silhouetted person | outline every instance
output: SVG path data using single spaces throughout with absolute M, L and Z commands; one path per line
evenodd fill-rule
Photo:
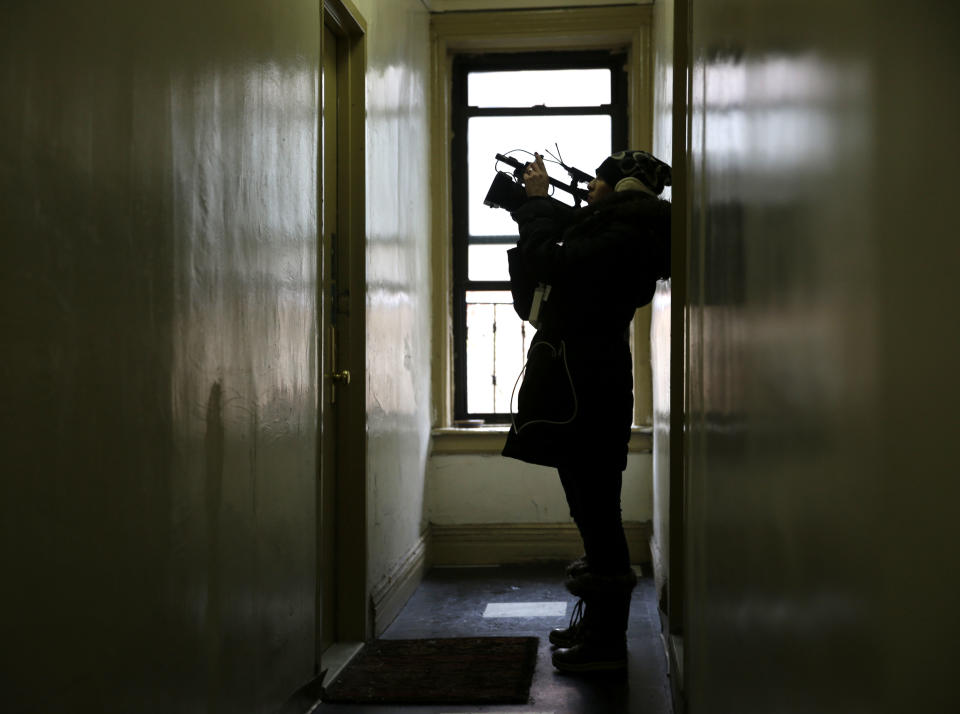
M 586 555 L 568 566 L 566 586 L 579 600 L 568 628 L 551 631 L 549 640 L 560 647 L 553 654 L 553 665 L 563 671 L 613 670 L 626 668 L 626 635 L 631 593 L 636 584 L 622 524 L 620 495 L 633 417 L 632 360 L 629 343 L 629 326 L 636 309 L 652 300 L 658 278 L 669 277 L 670 204 L 657 197 L 670 182 L 670 167 L 642 150 L 615 153 L 602 162 L 588 188 L 587 206 L 575 209 L 548 197 L 548 176 L 540 155 L 524 169 L 524 185 L 529 199 L 512 214 L 519 227 L 519 244 L 508 252 L 514 307 L 521 318 L 533 322 L 538 330 L 533 338 L 504 455 L 557 468 L 571 513 L 580 533 Z

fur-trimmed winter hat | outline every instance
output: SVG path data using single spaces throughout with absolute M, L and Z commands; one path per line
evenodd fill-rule
M 646 152 L 637 150 L 616 152 L 603 161 L 596 171 L 596 176 L 616 190 L 635 188 L 641 189 L 645 188 L 655 195 L 659 195 L 665 186 L 671 185 L 671 170 L 670 166 Z M 636 181 L 640 182 L 642 186 L 636 186 Z M 617 187 L 622 181 L 623 187 Z

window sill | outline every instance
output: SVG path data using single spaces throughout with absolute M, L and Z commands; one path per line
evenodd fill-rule
M 505 425 L 493 425 L 484 427 L 468 428 L 457 428 L 449 427 L 435 428 L 432 432 L 432 443 L 431 454 L 499 454 L 502 450 L 509 427 Z M 630 453 L 650 453 L 652 449 L 652 428 L 647 426 L 633 427 L 629 448 Z

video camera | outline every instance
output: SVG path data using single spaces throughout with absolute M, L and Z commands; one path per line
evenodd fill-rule
M 522 183 L 523 174 L 526 164 L 519 161 L 515 158 L 497 153 L 495 157 L 497 161 L 505 163 L 514 168 L 513 174 L 503 171 L 497 171 L 484 200 L 484 204 L 494 208 L 503 208 L 511 212 L 516 210 L 528 199 Z M 569 184 L 565 184 L 551 177 L 548 182 L 553 186 L 571 194 L 574 198 L 575 206 L 579 207 L 582 200 L 587 199 L 588 191 L 577 185 L 583 183 L 589 183 L 594 177 L 574 167 L 568 166 L 560 161 L 556 162 L 566 170 L 571 179 Z

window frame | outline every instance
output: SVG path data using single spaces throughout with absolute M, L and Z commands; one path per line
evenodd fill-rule
M 530 52 L 466 53 L 455 55 L 452 62 L 450 171 L 452 195 L 452 246 L 453 398 L 453 420 L 482 419 L 486 425 L 509 424 L 509 412 L 468 412 L 467 361 L 467 292 L 510 291 L 510 281 L 486 281 L 469 279 L 469 245 L 489 243 L 508 245 L 515 242 L 499 236 L 477 236 L 472 242 L 469 227 L 470 208 L 468 201 L 469 167 L 467 163 L 467 130 L 470 119 L 476 117 L 572 116 L 611 116 L 611 151 L 628 148 L 629 85 L 626 67 L 628 54 L 623 47 L 599 50 L 547 50 Z M 566 69 L 610 69 L 611 95 L 609 104 L 588 106 L 470 107 L 467 100 L 468 77 L 472 72 L 523 70 L 561 70 Z M 593 167 L 578 167 L 592 174 Z
M 554 9 L 529 9 L 432 13 L 430 23 L 431 44 L 430 111 L 431 120 L 430 185 L 428 195 L 431 217 L 432 369 L 432 434 L 430 450 L 431 454 L 499 454 L 506 425 L 492 425 L 482 428 L 458 428 L 453 422 L 452 255 L 451 247 L 452 213 L 450 165 L 450 123 L 452 60 L 457 54 L 541 50 L 626 49 L 628 55 L 629 131 L 630 147 L 652 151 L 653 127 L 669 114 L 669 107 L 654 105 L 653 85 L 669 81 L 669 71 L 654 72 L 653 43 L 653 5 L 644 4 Z M 630 452 L 650 452 L 653 416 L 649 334 L 650 307 L 639 308 L 633 322 L 632 341 L 634 361 L 634 424 Z

